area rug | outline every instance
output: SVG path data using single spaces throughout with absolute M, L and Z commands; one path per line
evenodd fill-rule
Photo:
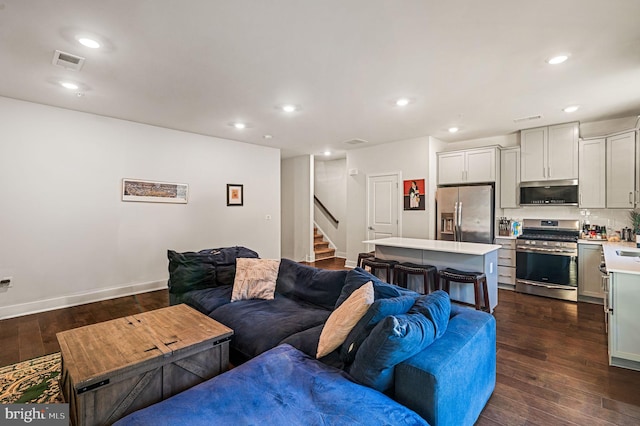
M 36 403 L 40 404 L 51 403 L 58 403 L 62 402 L 58 381 L 61 369 L 60 353 L 56 353 L 14 364 L 9 366 L 0 368 L 0 404 L 21 403 Z

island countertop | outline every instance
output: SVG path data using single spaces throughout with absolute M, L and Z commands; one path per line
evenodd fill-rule
M 419 239 L 415 238 L 393 237 L 363 241 L 363 243 L 383 246 L 405 248 L 429 251 L 447 252 L 452 253 L 475 255 L 484 255 L 501 248 L 503 246 L 492 244 L 458 242 L 439 240 Z
M 614 243 L 604 242 L 603 248 L 606 266 L 608 272 L 633 274 L 640 275 L 640 257 L 630 256 L 622 256 L 618 255 L 617 251 L 637 252 L 640 256 L 640 249 L 636 248 L 634 243 Z

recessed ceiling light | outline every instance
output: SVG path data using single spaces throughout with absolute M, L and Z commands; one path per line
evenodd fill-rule
M 71 82 L 63 81 L 59 83 L 61 84 L 60 85 L 67 89 L 72 90 L 76 90 L 80 87 L 76 84 Z
M 83 37 L 82 38 L 78 38 L 78 42 L 86 47 L 93 48 L 91 49 L 96 49 L 100 47 L 100 43 L 92 39 Z
M 236 122 L 232 125 L 237 129 L 244 129 L 246 128 L 246 124 L 241 122 Z
M 281 107 L 284 112 L 289 112 L 287 113 L 294 112 L 298 109 L 296 105 L 290 104 L 286 104 Z
M 451 133 L 456 133 L 459 129 L 458 127 L 452 127 L 447 130 Z
M 267 139 L 271 139 L 274 137 L 270 134 L 266 134 L 262 136 L 264 137 L 262 138 Z
M 396 103 L 397 106 L 405 106 L 409 104 L 410 102 L 410 100 L 406 98 L 401 98 L 397 100 Z
M 325 156 L 329 156 L 331 155 L 331 151 L 325 151 L 324 154 Z
M 547 63 L 553 65 L 560 64 L 564 62 L 568 59 L 568 55 L 566 55 L 562 54 L 564 55 L 559 55 L 551 58 L 547 60 Z
M 579 109 L 579 105 L 572 105 L 574 106 L 569 106 L 563 109 L 564 112 L 571 113 L 577 111 Z

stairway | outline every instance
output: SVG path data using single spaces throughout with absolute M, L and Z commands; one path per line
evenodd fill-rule
M 314 247 L 315 259 L 316 261 L 328 259 L 335 257 L 335 249 L 329 248 L 329 242 L 324 241 L 323 234 L 319 232 L 317 228 L 314 227 Z

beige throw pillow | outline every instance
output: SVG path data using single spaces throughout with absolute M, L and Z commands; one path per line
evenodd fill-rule
M 374 294 L 373 283 L 370 281 L 356 290 L 329 316 L 322 330 L 319 341 L 316 358 L 320 358 L 326 356 L 340 346 L 345 340 L 349 333 L 357 323 L 365 314 L 370 306 L 374 301 Z
M 280 260 L 247 258 L 237 258 L 236 263 L 236 271 L 232 293 L 231 302 L 246 299 L 261 299 L 270 300 L 274 298 L 277 277 L 278 275 Z

